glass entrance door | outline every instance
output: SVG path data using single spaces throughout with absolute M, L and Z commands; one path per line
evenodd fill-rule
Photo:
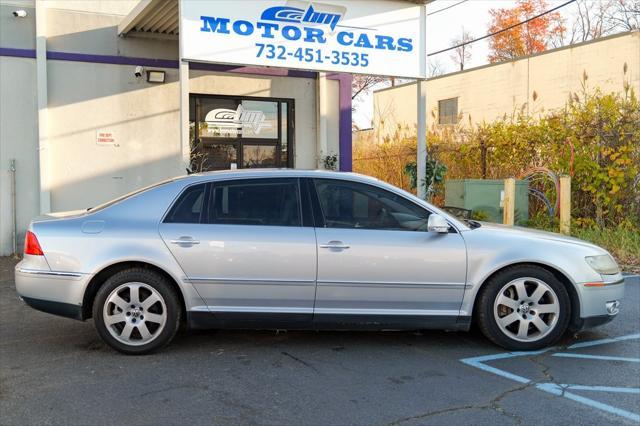
M 238 168 L 293 167 L 293 99 L 218 96 L 214 95 L 195 95 L 190 96 L 191 160 L 191 170 L 195 172 Z

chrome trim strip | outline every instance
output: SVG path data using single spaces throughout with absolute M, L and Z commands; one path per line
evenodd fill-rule
M 613 285 L 624 284 L 625 282 L 625 281 L 624 277 L 620 279 L 612 282 L 606 282 L 605 280 L 604 285 L 606 286 Z
M 465 283 L 449 283 L 445 284 L 431 283 L 392 282 L 374 282 L 352 281 L 338 281 L 324 280 L 322 281 L 318 281 L 318 285 L 334 287 L 381 287 L 404 288 L 442 289 L 464 289 L 469 288 Z
M 250 313 L 284 313 L 289 314 L 298 313 L 309 314 L 313 314 L 313 308 L 295 308 L 273 307 L 258 307 L 226 306 L 208 306 L 208 310 L 213 313 L 220 312 L 227 312 Z
M 194 307 L 189 311 L 202 312 L 208 309 L 211 313 L 222 312 L 253 313 L 278 313 L 287 314 L 291 313 L 314 314 L 332 314 L 355 315 L 412 315 L 435 316 L 459 316 L 461 312 L 454 310 L 431 310 L 409 309 L 405 310 L 401 309 L 352 309 L 330 308 L 296 308 L 274 307 L 261 307 L 251 306 L 247 307 L 239 306 L 208 306 L 206 307 Z
M 331 308 L 315 308 L 314 314 L 332 314 L 355 315 L 413 315 L 436 316 L 459 316 L 460 312 L 456 310 L 432 310 L 410 309 L 353 309 Z
M 194 284 L 230 285 L 271 285 L 294 286 L 301 286 L 315 285 L 315 280 L 289 280 L 267 279 L 248 279 L 226 278 L 212 278 L 194 277 L 190 278 L 186 277 L 184 281 Z
M 35 275 L 51 276 L 62 277 L 68 277 L 79 278 L 84 275 L 80 273 L 49 271 L 35 270 L 19 268 L 19 269 L 15 270 L 20 273 Z

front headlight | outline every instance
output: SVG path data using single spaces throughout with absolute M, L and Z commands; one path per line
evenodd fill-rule
M 605 255 L 589 256 L 585 257 L 586 263 L 593 269 L 600 274 L 610 275 L 619 273 L 620 271 L 618 266 L 614 259 L 608 254 L 603 254 Z

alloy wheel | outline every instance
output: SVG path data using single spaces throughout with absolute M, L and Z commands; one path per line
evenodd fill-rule
M 167 321 L 167 311 L 165 302 L 161 294 L 151 286 L 137 281 L 120 285 L 109 294 L 103 306 L 103 317 L 104 323 L 110 334 L 117 340 L 125 345 L 139 346 L 149 343 L 160 335 Z
M 501 331 L 510 338 L 523 342 L 532 342 L 542 339 L 554 329 L 560 315 L 560 304 L 557 296 L 553 289 L 545 282 L 536 278 L 527 277 L 516 279 L 504 285 L 497 295 L 493 307 L 495 321 Z

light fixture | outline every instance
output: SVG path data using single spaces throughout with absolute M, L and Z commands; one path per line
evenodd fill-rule
M 18 10 L 16 10 L 12 12 L 13 16 L 19 18 L 24 18 L 28 15 L 26 11 L 22 9 Z
M 155 70 L 147 70 L 147 82 L 154 83 L 164 83 L 165 81 L 165 71 Z

